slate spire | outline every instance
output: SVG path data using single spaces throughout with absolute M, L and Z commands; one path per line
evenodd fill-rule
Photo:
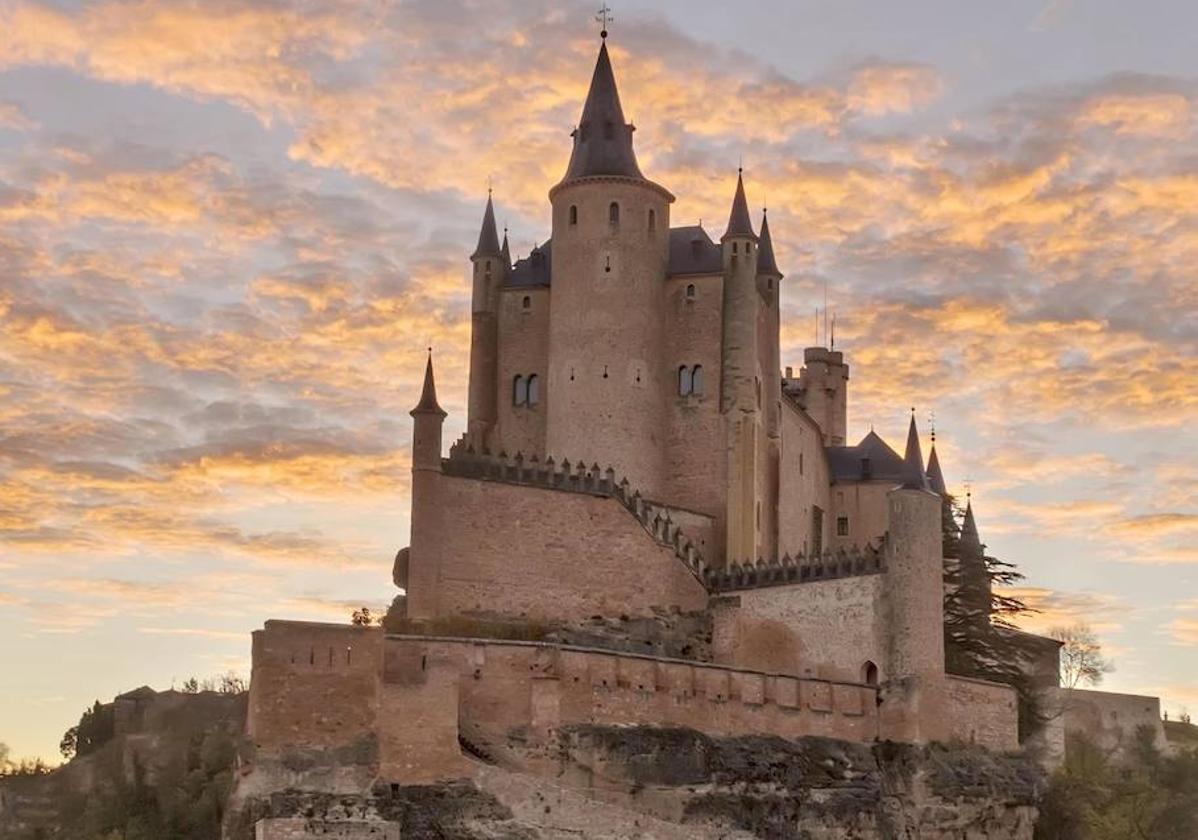
M 904 458 L 904 482 L 902 486 L 905 489 L 917 489 L 928 490 L 929 486 L 923 462 L 917 426 L 913 411 L 909 427 L 908 436 Z
M 417 405 L 410 413 L 414 417 L 419 414 L 434 414 L 439 415 L 443 418 L 448 415 L 439 405 L 436 394 L 435 381 L 431 348 L 429 349 L 421 397 Z
M 757 239 L 757 235 L 753 231 L 743 184 L 743 171 L 738 169 L 738 181 L 727 228 L 721 239 L 723 241 L 733 237 L 741 237 L 753 239 Z
M 477 246 L 470 259 L 477 259 L 483 257 L 500 257 L 501 253 L 492 198 L 489 192 Z
M 971 499 L 968 499 L 960 535 L 960 549 L 963 554 L 968 552 L 969 556 L 980 555 L 982 548 L 973 512 Z
M 625 121 L 605 39 L 601 46 L 588 93 L 578 127 L 573 131 L 574 144 L 564 181 L 593 176 L 619 176 L 643 179 L 633 148 L 632 135 L 635 127 Z
M 938 457 L 936 449 L 935 443 L 933 442 L 930 452 L 927 469 L 927 476 L 930 487 L 930 489 L 943 497 L 948 494 L 946 485 Z
M 778 269 L 775 258 L 768 223 L 767 213 L 764 209 L 758 250 L 758 274 L 763 275 L 773 275 L 781 278 L 782 274 Z

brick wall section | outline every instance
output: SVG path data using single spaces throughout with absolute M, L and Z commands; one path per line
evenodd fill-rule
M 685 610 L 703 609 L 708 598 L 703 586 L 671 550 L 657 543 L 617 499 L 436 474 L 421 489 L 422 520 L 413 524 L 408 614 L 414 618 L 449 616 L 480 611 L 547 620 L 577 621 L 595 615 L 646 615 L 652 607 L 679 607 Z
M 1010 686 L 981 680 L 949 675 L 946 679 L 947 705 L 951 721 L 950 738 L 965 743 L 978 744 L 996 751 L 1005 752 L 1019 749 L 1017 694 Z
M 787 513 L 779 518 L 779 553 L 796 556 L 800 553 L 809 554 L 814 547 L 812 506 L 817 506 L 824 510 L 822 537 L 822 544 L 826 549 L 830 544 L 830 535 L 834 533 L 834 521 L 830 510 L 828 469 L 821 433 L 818 426 L 787 399 L 782 400 L 780 420 L 782 431 L 779 484 L 779 510 Z
M 331 821 L 299 818 L 261 819 L 255 826 L 255 840 L 350 840 L 400 840 L 400 829 L 398 823 L 390 822 L 358 820 Z
M 351 626 L 293 622 L 267 621 L 264 629 L 253 633 L 251 684 L 247 729 L 251 739 L 263 749 L 276 750 L 295 745 L 328 747 L 344 745 L 373 736 L 382 670 L 382 635 L 379 631 Z
M 549 292 L 548 288 L 512 288 L 503 290 L 499 297 L 499 354 L 496 401 L 499 426 L 488 447 L 495 452 L 505 451 L 511 455 L 521 452 L 526 456 L 537 454 L 543 459 L 547 453 L 545 448 L 548 370 Z M 513 401 L 513 382 L 516 375 L 526 376 L 536 374 L 539 380 L 539 403 L 534 406 L 514 406 Z M 530 308 L 523 308 L 523 299 L 528 297 Z
M 887 672 L 884 614 L 885 574 L 809 582 L 739 591 L 715 603 L 713 611 L 713 652 L 718 662 L 837 680 L 860 681 L 866 661 L 872 661 L 879 669 L 882 680 Z
M 792 677 L 784 675 L 588 649 L 515 642 L 492 642 L 389 636 L 388 647 L 418 650 L 420 655 L 457 662 L 461 670 L 460 720 L 465 737 L 485 751 L 500 749 L 509 732 L 529 733 L 522 737 L 545 738 L 562 726 L 586 723 L 691 727 L 711 735 L 770 733 L 789 738 L 814 734 L 854 741 L 871 741 L 877 736 L 876 691 L 872 686 Z

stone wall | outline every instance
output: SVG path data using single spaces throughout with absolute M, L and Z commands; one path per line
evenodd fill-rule
M 714 560 L 722 555 L 724 544 L 723 520 L 725 512 L 727 478 L 726 473 L 724 418 L 720 412 L 720 377 L 723 275 L 674 277 L 665 282 L 665 307 L 670 316 L 664 323 L 665 367 L 675 378 L 667 383 L 665 446 L 669 455 L 665 459 L 663 500 L 707 514 L 718 524 L 705 554 Z M 704 393 L 684 396 L 678 394 L 677 372 L 682 365 L 703 367 Z M 687 297 L 686 288 L 695 286 L 694 297 Z
M 537 453 L 543 458 L 546 454 L 545 443 L 547 410 L 548 362 L 548 343 L 550 292 L 548 288 L 509 288 L 499 294 L 498 341 L 499 353 L 496 403 L 498 422 L 490 447 L 494 452 L 505 451 L 512 455 L 521 452 L 527 457 Z M 517 375 L 527 377 L 531 374 L 537 375 L 539 384 L 539 399 L 536 405 L 515 406 L 513 398 L 513 382 Z M 529 304 L 526 309 L 523 302 L 527 298 Z
M 866 662 L 875 663 L 881 680 L 888 671 L 884 616 L 885 575 L 866 575 L 855 577 L 798 583 L 745 590 L 727 596 L 713 605 L 713 653 L 716 661 L 829 679 L 862 681 Z
M 704 608 L 707 596 L 703 586 L 672 549 L 655 540 L 620 501 L 612 497 L 518 485 L 432 473 L 420 488 L 421 521 L 413 523 L 407 608 L 410 618 L 427 618 L 478 612 L 571 622 L 597 615 L 649 614 L 653 607 Z
M 1075 689 L 1058 689 L 1057 694 L 1066 732 L 1080 732 L 1094 741 L 1099 747 L 1110 752 L 1121 752 L 1130 748 L 1134 742 L 1138 728 L 1148 726 L 1159 749 L 1168 749 L 1162 722 L 1159 697 Z
M 963 743 L 980 745 L 998 752 L 1018 750 L 1018 708 L 1016 691 L 1009 686 L 982 680 L 949 675 L 946 679 L 947 706 L 951 721 L 950 738 Z
M 863 481 L 848 483 L 837 483 L 830 488 L 829 495 L 830 545 L 835 548 L 845 548 L 855 545 L 863 546 L 875 542 L 885 534 L 888 528 L 888 495 L 895 485 L 894 481 Z M 847 520 L 848 535 L 837 534 L 837 522 L 842 516 Z
M 829 473 L 820 428 L 787 398 L 781 404 L 781 444 L 779 484 L 779 512 L 785 512 L 779 519 L 779 552 L 783 554 L 810 554 L 817 546 L 830 547 L 834 524 L 829 497 Z M 818 507 L 824 512 L 821 532 L 817 541 L 813 530 L 814 516 L 812 507 Z

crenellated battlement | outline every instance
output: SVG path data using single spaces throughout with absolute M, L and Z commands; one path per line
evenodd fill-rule
M 510 457 L 505 451 L 496 455 L 486 451 L 479 452 L 464 437 L 450 447 L 450 456 L 442 460 L 442 472 L 447 475 L 612 498 L 630 512 L 657 543 L 673 550 L 676 556 L 699 581 L 705 583 L 711 570 L 695 544 L 672 518 L 668 509 L 644 498 L 640 491 L 632 488 L 627 477 L 621 476 L 618 481 L 613 466 L 601 468 L 597 462 L 589 466 L 582 460 L 571 462 L 568 458 L 558 462 L 550 455 L 541 461 L 536 454 L 526 457 L 520 451 Z
M 869 545 L 862 549 L 856 545 L 849 549 L 828 550 L 819 555 L 813 554 L 810 558 L 801 552 L 795 558 L 786 553 L 781 559 L 733 562 L 723 569 L 706 569 L 705 582 L 709 590 L 714 593 L 827 580 L 885 573 L 885 536 L 878 546 Z

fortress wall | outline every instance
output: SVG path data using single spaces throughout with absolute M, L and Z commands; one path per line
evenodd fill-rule
M 463 736 L 482 752 L 502 752 L 510 736 L 523 743 L 545 739 L 561 727 L 578 724 L 685 726 L 713 735 L 770 733 L 789 738 L 814 735 L 869 742 L 877 736 L 876 689 L 864 685 L 840 683 L 594 650 L 514 642 L 388 637 L 387 646 L 421 651 L 421 656 L 456 661 L 461 673 L 460 718 Z M 392 725 L 389 719 L 379 720 L 382 731 Z
M 275 751 L 290 747 L 335 747 L 373 736 L 382 660 L 382 633 L 378 629 L 299 622 L 267 621 L 264 629 L 253 633 L 252 667 L 247 732 L 260 749 Z
M 706 556 L 713 560 L 722 556 L 724 545 L 723 523 L 728 466 L 724 454 L 724 420 L 720 413 L 720 379 L 723 275 L 670 278 L 665 285 L 665 308 L 672 316 L 664 324 L 664 366 L 667 372 L 666 427 L 664 470 L 664 498 L 684 507 L 711 515 L 719 525 L 713 533 Z M 702 365 L 704 385 L 703 395 L 679 396 L 677 377 L 679 365 Z M 697 290 L 693 299 L 686 298 L 686 287 L 692 283 Z
M 543 460 L 547 453 L 545 448 L 548 372 L 548 344 L 550 291 L 546 288 L 515 288 L 504 290 L 499 296 L 499 344 L 497 409 L 498 429 L 491 442 L 491 450 L 496 453 L 504 451 L 513 456 L 520 451 L 527 457 L 535 453 Z M 539 377 L 539 403 L 534 406 L 514 406 L 513 401 L 513 384 L 515 376 L 535 374 Z M 524 310 L 523 301 L 525 297 L 529 298 L 530 308 Z M 557 458 L 569 457 L 570 453 L 556 453 Z
M 666 505 L 656 505 L 659 509 L 668 514 L 670 518 L 693 543 L 700 554 L 708 563 L 722 551 L 722 531 L 716 518 L 693 510 Z
M 779 491 L 780 499 L 779 510 L 787 513 L 779 520 L 779 553 L 797 556 L 800 552 L 806 554 L 814 548 L 812 507 L 817 506 L 824 510 L 822 546 L 828 547 L 834 530 L 834 520 L 828 498 L 829 476 L 820 430 L 788 400 L 783 399 L 781 409 L 782 447 L 780 457 Z
M 832 548 L 860 546 L 878 542 L 888 529 L 888 494 L 895 486 L 895 481 L 870 481 L 836 484 L 831 488 L 830 539 Z M 836 519 L 842 516 L 848 517 L 849 533 L 845 538 L 836 535 Z
M 863 664 L 870 660 L 878 667 L 880 680 L 885 680 L 887 671 L 883 594 L 887 577 L 884 573 L 743 590 L 715 602 L 713 612 L 713 649 L 717 662 L 750 668 L 760 668 L 829 679 L 851 681 L 863 680 Z
M 376 820 L 331 820 L 300 818 L 269 818 L 260 820 L 255 825 L 255 840 L 310 840 L 317 837 L 329 840 L 400 840 L 400 825 L 395 822 Z
M 1066 732 L 1078 731 L 1089 737 L 1101 748 L 1108 751 L 1119 751 L 1129 748 L 1134 742 L 1138 727 L 1150 726 L 1157 748 L 1165 749 L 1167 745 L 1161 715 L 1159 697 L 1075 689 L 1060 689 L 1059 694 Z
M 1010 686 L 966 677 L 946 676 L 947 708 L 951 722 L 949 737 L 965 743 L 976 743 L 996 751 L 1013 751 L 1019 748 L 1017 694 Z
M 430 497 L 420 501 L 443 514 L 437 529 L 413 530 L 412 567 L 422 569 L 421 584 L 408 592 L 409 616 L 420 618 L 487 612 L 545 620 L 574 621 L 596 615 L 642 615 L 654 607 L 676 607 L 694 611 L 706 607 L 707 591 L 670 549 L 658 544 L 617 499 L 438 474 L 424 491 Z

